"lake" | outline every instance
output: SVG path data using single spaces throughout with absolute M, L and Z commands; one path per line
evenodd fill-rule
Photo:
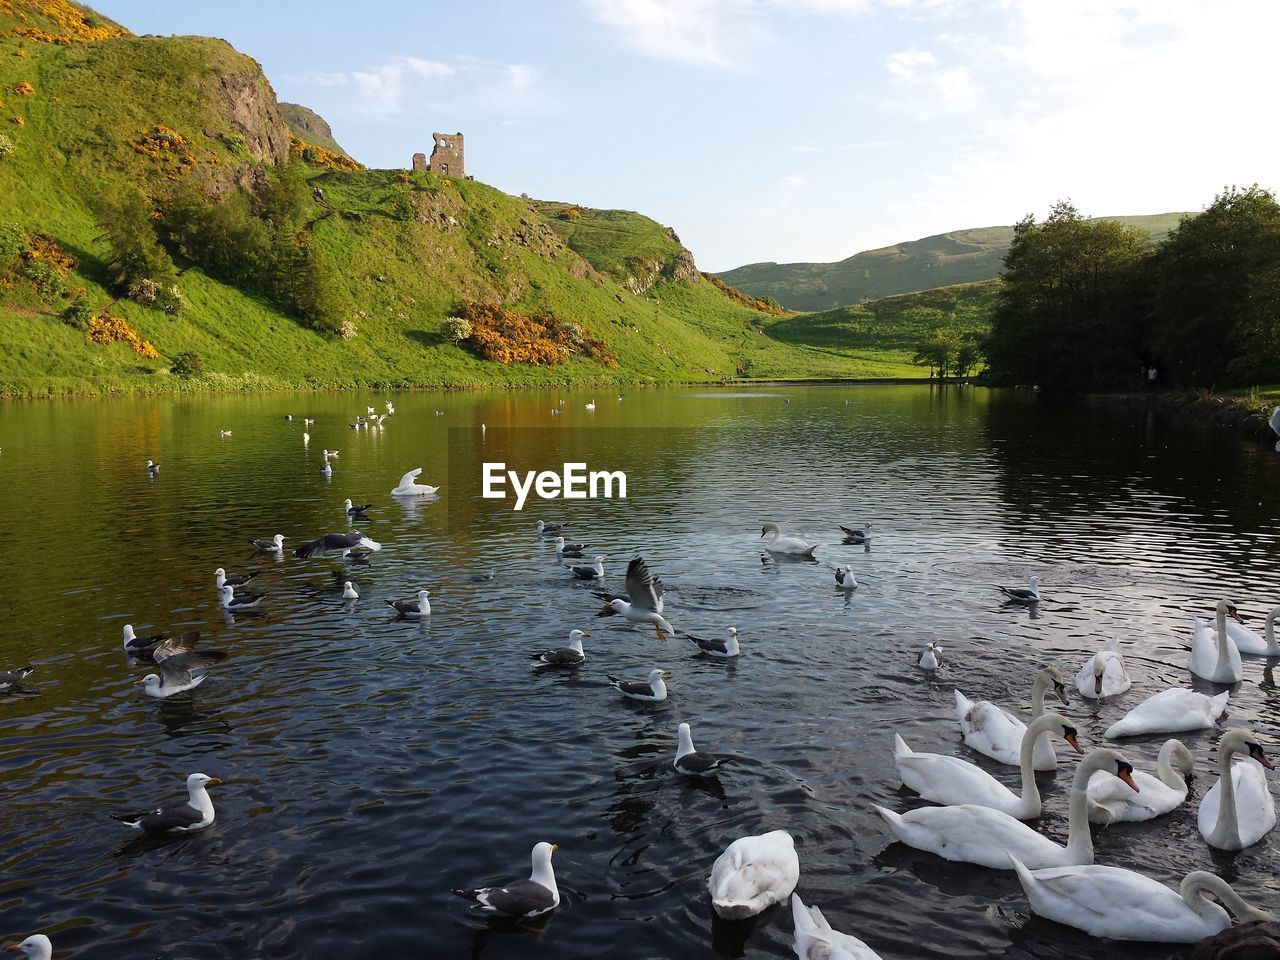
M 895 843 L 871 804 L 903 810 L 920 804 L 895 779 L 891 739 L 976 760 L 1013 785 L 1018 771 L 988 763 L 960 744 L 952 690 L 1028 713 L 1030 684 L 1042 664 L 1073 674 L 1108 639 L 1118 640 L 1136 685 L 1114 702 L 1064 707 L 1089 749 L 1124 711 L 1165 685 L 1187 685 L 1191 617 L 1230 597 L 1257 628 L 1280 596 L 1280 455 L 1201 425 L 1127 408 L 1059 406 L 1033 394 L 901 385 L 723 390 L 705 389 L 513 393 L 280 395 L 15 403 L 0 406 L 0 476 L 3 480 L 0 580 L 9 612 L 0 639 L 0 669 L 36 664 L 22 690 L 0 696 L 0 891 L 6 936 L 49 933 L 58 957 L 702 958 L 792 956 L 790 910 L 771 909 L 751 928 L 715 924 L 704 884 L 712 862 L 735 837 L 783 827 L 794 835 L 802 868 L 798 893 L 887 958 L 1173 958 L 1182 950 L 1099 942 L 1030 914 L 1013 874 L 951 863 Z M 1276 832 L 1236 855 L 1210 851 L 1195 828 L 1195 804 L 1216 778 L 1216 730 L 1180 735 L 1198 758 L 1189 802 L 1166 819 L 1096 830 L 1097 862 L 1136 869 L 1174 886 L 1189 869 L 1215 870 L 1258 906 L 1280 909 Z M 607 559 L 605 588 L 620 590 L 627 560 L 641 555 L 668 586 L 667 615 L 681 635 L 667 642 L 616 617 L 595 619 L 600 604 L 534 532 L 535 520 L 561 521 Z M 147 632 L 199 629 L 205 646 L 231 654 L 193 694 L 156 702 L 136 683 L 148 670 L 120 650 L 122 624 Z M 539 928 L 489 926 L 448 890 L 528 874 L 531 846 L 551 840 L 563 905 Z M 481 498 L 481 463 L 557 472 L 566 460 L 627 473 L 628 498 L 514 502 Z M 187 773 L 217 775 L 215 826 L 166 843 L 141 840 L 109 816 L 182 799 Z M 343 498 L 374 505 L 361 529 L 384 547 L 368 564 L 255 556 L 246 539 L 283 533 L 292 545 L 347 528 Z M 1248 725 L 1274 744 L 1280 698 L 1269 663 L 1252 657 L 1220 727 Z M 697 746 L 735 759 L 707 781 L 684 780 L 670 769 L 678 722 L 690 721 Z M 215 600 L 213 570 L 259 571 L 260 616 L 225 616 Z M 820 544 L 817 563 L 762 563 L 761 523 L 774 520 Z M 537 672 L 528 657 L 579 627 L 591 631 L 581 669 Z M 667 702 L 624 702 L 605 677 L 641 678 L 653 666 L 673 671 Z M 1043 832 L 1064 842 L 1072 759 L 1044 784 Z M 717 636 L 734 625 L 744 653 L 729 664 L 700 658 L 683 633 Z M 403 472 L 421 465 L 440 498 L 406 505 L 388 496 Z M 429 623 L 398 621 L 384 602 L 422 589 L 432 591 Z M 1034 611 L 1002 604 L 997 584 L 1019 585 L 1037 573 L 1044 599 Z M 350 430 L 354 415 L 392 398 L 397 411 L 380 430 Z M 1126 757 L 1150 772 L 1161 735 L 1124 742 Z M 838 525 L 875 524 L 871 549 L 841 545 Z M 941 641 L 947 659 L 934 676 L 914 665 L 926 640 Z M 830 563 L 851 563 L 861 585 L 849 597 L 833 588 Z M 356 583 L 361 599 L 343 603 L 338 570 Z M 320 473 L 324 447 L 341 450 L 330 479 Z

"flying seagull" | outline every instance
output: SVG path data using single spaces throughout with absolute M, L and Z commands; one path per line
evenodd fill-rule
M 662 615 L 664 589 L 661 581 L 654 577 L 641 557 L 636 557 L 629 563 L 625 579 L 626 597 L 597 592 L 596 596 L 606 601 L 598 616 L 606 616 L 618 613 L 630 622 L 652 624 L 659 640 L 665 640 L 664 630 L 672 636 L 676 631 Z
M 382 549 L 380 544 L 368 538 L 357 529 L 347 533 L 329 533 L 294 550 L 294 556 L 300 559 L 318 557 L 329 551 L 340 550 L 345 553 L 354 547 L 361 546 L 376 552 Z
M 222 780 L 200 773 L 192 773 L 187 778 L 188 802 L 155 809 L 144 813 L 130 816 L 115 815 L 116 819 L 133 829 L 148 834 L 188 833 L 206 828 L 214 822 L 215 811 L 207 790 L 208 786 L 221 784 Z
M 125 624 L 124 629 L 123 649 L 129 655 L 138 659 L 158 662 L 168 657 L 192 651 L 199 644 L 200 634 L 197 630 L 169 636 L 158 634 L 145 637 L 137 637 L 131 625 Z
M 228 655 L 223 651 L 211 650 L 200 652 L 185 652 L 166 657 L 158 662 L 159 674 L 149 674 L 141 680 L 146 694 L 156 698 L 164 698 L 193 689 L 201 684 L 206 676 L 206 668 L 225 659 Z

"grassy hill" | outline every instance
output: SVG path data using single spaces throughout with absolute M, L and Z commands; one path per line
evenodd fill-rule
M 188 390 L 545 384 L 615 381 L 716 381 L 742 370 L 757 378 L 912 376 L 917 369 L 768 335 L 770 317 L 727 295 L 700 275 L 674 232 L 639 214 L 517 199 L 479 182 L 397 171 L 359 169 L 321 144 L 303 149 L 258 64 L 219 39 L 139 36 L 64 0 L 0 0 L 0 127 L 14 148 L 0 159 L 0 247 L 7 228 L 27 245 L 8 276 L 0 270 L 0 396 Z M 314 194 L 305 212 L 307 243 L 337 268 L 342 336 L 313 330 L 237 279 L 225 283 L 175 253 L 184 308 L 172 315 L 120 296 L 108 269 L 109 250 L 98 205 L 102 198 L 131 190 L 153 198 L 192 181 L 222 197 L 222 207 L 258 204 L 261 186 L 289 157 L 299 157 Z M 616 365 L 579 355 L 553 367 L 485 360 L 442 336 L 442 323 L 469 302 L 530 314 L 549 313 L 605 344 Z M 78 300 L 125 322 L 157 355 L 131 349 L 128 342 L 97 344 L 63 318 L 69 302 Z M 168 372 L 175 356 L 198 353 L 204 373 L 188 380 Z
M 334 139 L 331 128 L 326 120 L 314 111 L 302 105 L 280 101 L 279 106 L 290 131 L 298 138 L 337 154 L 349 156 L 348 152 Z
M 765 327 L 770 338 L 790 345 L 824 351 L 831 357 L 850 361 L 893 364 L 913 370 L 912 376 L 919 376 L 920 368 L 909 367 L 919 343 L 941 326 L 963 333 L 988 333 L 1001 281 L 994 279 L 976 283 L 955 285 L 881 299 L 853 306 L 771 320 Z
M 719 273 L 722 280 L 753 296 L 772 296 L 789 309 L 807 311 L 828 310 L 849 304 L 955 284 L 978 282 L 998 277 L 1014 232 L 1010 225 L 956 231 L 859 253 L 836 263 L 756 263 Z M 1185 214 L 1171 213 L 1148 216 L 1105 217 L 1146 231 L 1154 242 L 1163 239 Z

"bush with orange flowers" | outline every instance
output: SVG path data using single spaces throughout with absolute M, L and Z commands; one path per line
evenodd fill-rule
M 543 366 L 555 366 L 574 355 L 582 355 L 598 361 L 613 369 L 619 365 L 604 341 L 592 337 L 578 324 L 566 323 L 551 314 L 523 314 L 490 304 L 468 303 L 458 311 L 458 318 L 470 325 L 471 331 L 466 343 L 482 358 L 505 364 L 522 363 Z
M 24 25 L 11 28 L 6 34 L 38 42 L 65 45 L 96 42 L 130 34 L 123 27 L 102 20 L 90 11 L 78 8 L 66 0 L 0 0 L 0 13 Z M 45 25 L 54 29 L 46 29 L 31 18 L 33 14 L 43 19 Z
M 152 344 L 142 338 L 124 319 L 104 313 L 88 321 L 87 338 L 90 342 L 106 346 L 119 342 L 126 342 L 132 350 L 147 359 L 158 359 L 158 353 Z
M 362 165 L 347 156 L 310 143 L 290 135 L 290 153 L 294 156 L 309 164 L 320 166 L 335 170 L 354 172 L 364 169 Z
M 35 93 L 35 89 L 32 84 L 26 81 L 22 81 L 13 87 L 13 93 L 24 96 L 30 96 Z

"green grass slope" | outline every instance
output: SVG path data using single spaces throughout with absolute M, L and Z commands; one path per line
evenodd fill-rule
M 918 345 L 939 327 L 948 327 L 963 333 L 984 334 L 989 331 L 1000 283 L 998 279 L 976 283 L 955 285 L 881 299 L 854 306 L 772 320 L 765 328 L 771 338 L 790 345 L 808 347 L 851 362 L 867 361 L 907 366 L 917 377 L 921 369 L 909 367 Z
M 819 311 L 876 299 L 943 286 L 989 280 L 999 276 L 1014 231 L 1010 225 L 956 231 L 859 253 L 836 263 L 757 263 L 743 266 L 718 274 L 728 283 L 753 296 L 772 296 L 790 310 Z M 1185 214 L 1170 213 L 1147 216 L 1103 217 L 1146 231 L 1154 242 L 1163 239 Z
M 313 242 L 339 266 L 351 336 L 342 339 L 309 330 L 259 296 L 184 264 L 178 285 L 190 305 L 173 317 L 116 296 L 105 269 L 106 243 L 94 213 L 94 200 L 125 186 L 155 195 L 175 179 L 194 177 L 223 191 L 244 189 L 289 155 L 288 121 L 257 64 L 218 39 L 118 35 L 83 43 L 44 43 L 11 31 L 51 10 L 42 30 L 82 16 L 61 0 L 1 1 L 0 127 L 17 145 L 0 163 L 0 220 L 49 235 L 79 262 L 66 282 L 84 289 L 88 303 L 122 317 L 160 352 L 150 361 L 121 343 L 101 347 L 59 318 L 64 302 L 37 300 L 15 288 L 0 291 L 0 397 L 182 390 L 556 384 L 613 381 L 716 381 L 737 375 L 770 378 L 899 376 L 919 372 L 773 338 L 766 329 L 768 317 L 731 300 L 702 277 L 672 231 L 639 214 L 582 209 L 562 219 L 566 206 L 515 198 L 478 182 L 391 171 L 343 171 L 308 165 L 307 176 L 325 193 L 308 214 Z M 580 357 L 551 368 L 484 361 L 441 337 L 441 323 L 466 302 L 494 303 L 519 312 L 551 312 L 606 342 L 618 361 L 616 370 Z M 190 381 L 167 373 L 173 357 L 188 350 L 200 354 L 206 373 Z M 174 152 L 149 150 L 147 138 L 160 125 L 184 139 Z
M 298 138 L 338 154 L 349 156 L 348 152 L 334 139 L 330 125 L 318 114 L 309 108 L 299 104 L 280 102 L 279 106 L 290 131 Z

